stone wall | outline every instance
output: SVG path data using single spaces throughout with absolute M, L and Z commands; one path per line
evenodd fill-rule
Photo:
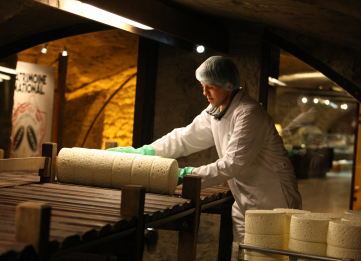
M 138 50 L 138 41 L 139 37 L 124 31 L 115 29 L 107 31 L 86 34 L 62 39 L 48 43 L 48 50 L 46 54 L 41 53 L 42 46 L 37 46 L 19 53 L 19 61 L 23 61 L 33 63 L 56 67 L 58 66 L 57 59 L 65 45 L 68 53 L 68 61 L 66 85 L 66 99 L 63 129 L 63 147 L 80 147 L 85 140 L 85 136 L 95 118 L 105 103 L 109 101 L 104 110 L 100 113 L 85 142 L 84 147 L 98 149 L 103 148 L 105 140 L 117 140 L 120 146 L 131 146 L 132 140 L 136 78 Z M 122 86 L 128 79 L 132 79 L 123 86 Z M 110 101 L 109 98 L 116 92 Z

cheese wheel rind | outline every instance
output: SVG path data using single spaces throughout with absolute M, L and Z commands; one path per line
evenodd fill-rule
M 309 212 L 311 213 L 306 213 L 305 215 L 310 217 L 321 218 L 327 218 L 331 220 L 340 220 L 347 215 L 344 213 L 313 213 Z
M 114 158 L 116 157 L 116 153 L 108 151 L 98 150 L 99 153 L 97 155 L 94 159 L 93 166 L 93 180 L 94 186 L 104 187 L 111 188 L 112 186 L 112 167 Z
M 274 235 L 281 235 L 285 234 L 287 230 L 286 227 L 286 217 L 285 213 L 281 213 L 271 210 L 247 210 L 245 214 L 245 232 L 253 234 Z
M 350 215 L 348 214 L 355 215 L 361 216 L 361 210 L 359 209 L 357 210 L 349 210 L 345 211 L 345 214 Z
M 74 170 L 75 178 L 74 184 L 76 184 L 92 186 L 94 185 L 93 178 L 92 174 L 94 169 L 93 166 L 93 162 L 99 151 L 97 150 L 93 150 L 83 149 L 78 151 L 76 155 L 75 162 L 76 162 Z
M 327 244 L 338 247 L 353 249 L 361 249 L 361 222 L 343 221 L 330 221 L 328 231 Z
M 350 221 L 361 222 L 361 215 L 346 215 L 340 220 L 343 221 Z
M 328 245 L 327 248 L 327 256 L 331 257 L 340 258 L 347 258 L 351 259 L 355 261 L 360 261 L 361 259 L 361 249 L 354 249 L 342 248 L 330 245 Z
M 59 182 L 68 183 L 74 183 L 75 181 L 74 169 L 75 167 L 75 161 L 76 155 L 78 151 L 77 150 L 73 150 L 70 148 L 62 148 L 59 152 L 57 158 L 57 178 Z
M 325 243 L 308 242 L 299 240 L 297 240 L 290 238 L 289 243 L 289 247 L 287 248 L 291 251 L 299 252 L 301 253 L 305 253 L 313 255 L 318 255 L 325 256 L 327 252 L 327 244 Z
M 149 186 L 152 193 L 165 194 L 174 194 L 176 187 L 176 181 L 175 177 L 178 178 L 178 165 L 177 161 L 173 159 L 162 158 L 158 157 L 153 161 L 152 166 L 150 173 L 150 182 Z
M 285 240 L 284 235 L 269 235 L 255 234 L 251 234 L 246 232 L 245 234 L 244 243 L 250 245 L 269 248 L 285 250 Z
M 137 154 L 124 153 L 118 152 L 113 152 L 117 154 L 116 155 L 113 162 L 112 169 L 112 188 L 121 189 L 122 186 L 129 185 L 131 184 L 131 172 L 134 159 L 136 158 Z
M 285 233 L 288 234 L 290 233 L 290 224 L 292 215 L 298 214 L 302 214 L 311 213 L 310 211 L 296 209 L 280 208 L 276 208 L 273 210 L 281 213 L 285 213 L 286 215 L 286 229 Z
M 331 219 L 323 217 L 318 216 L 300 215 L 292 215 L 290 227 L 290 238 L 302 241 L 311 242 L 322 243 L 326 243 L 327 239 L 328 225 Z
M 158 157 L 151 156 L 137 155 L 133 162 L 131 176 L 131 184 L 133 184 L 140 185 L 145 187 L 147 192 L 150 192 L 150 173 L 152 166 L 153 161 Z

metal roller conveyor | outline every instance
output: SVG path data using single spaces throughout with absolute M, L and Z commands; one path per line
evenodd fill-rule
M 146 193 L 143 187 L 135 185 L 122 187 L 123 190 L 62 183 L 57 183 L 54 173 L 56 162 L 56 144 L 44 144 L 43 151 L 43 159 L 34 159 L 40 165 L 38 172 L 34 174 L 34 166 L 27 166 L 32 159 L 17 162 L 21 165 L 20 170 L 14 167 L 10 171 L 0 172 L 0 260 L 18 260 L 22 259 L 33 260 L 39 259 L 46 260 L 59 257 L 77 251 L 83 251 L 127 237 L 127 243 L 131 242 L 128 260 L 141 260 L 144 246 L 144 229 L 148 227 L 175 230 L 180 231 L 178 251 L 178 260 L 195 260 L 196 244 L 200 214 L 202 210 L 212 213 L 222 213 L 222 220 L 231 220 L 231 206 L 233 199 L 230 189 L 218 186 L 200 190 L 200 178 L 193 175 L 185 176 L 183 186 L 178 186 L 174 195 L 167 195 L 151 193 Z M 230 260 L 231 256 L 232 242 L 221 241 L 219 254 L 225 260 Z M 220 234 L 224 237 L 224 233 L 231 233 L 231 226 L 224 224 L 228 229 L 223 229 Z M 11 166 L 8 160 L 0 160 L 0 165 L 6 161 L 6 166 Z M 42 161 L 43 165 L 38 162 Z

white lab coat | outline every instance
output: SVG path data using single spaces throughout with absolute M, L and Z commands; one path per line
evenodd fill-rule
M 208 148 L 215 145 L 219 156 L 216 162 L 203 166 L 194 169 L 192 173 L 202 177 L 202 188 L 218 185 L 227 180 L 235 200 L 232 211 L 234 240 L 243 243 L 244 231 L 244 216 L 246 210 L 251 209 L 296 208 L 301 208 L 301 197 L 298 191 L 298 185 L 292 164 L 284 147 L 283 142 L 275 128 L 271 118 L 260 104 L 240 89 L 232 101 L 230 106 L 221 120 L 217 120 L 205 111 L 210 109 L 211 105 L 199 115 L 187 127 L 176 129 L 151 144 L 155 151 L 155 155 L 170 158 L 176 158 L 194 153 Z

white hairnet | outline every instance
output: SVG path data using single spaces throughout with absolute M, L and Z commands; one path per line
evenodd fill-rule
M 200 65 L 196 71 L 196 77 L 198 81 L 208 83 L 215 84 L 220 86 L 229 91 L 231 87 L 229 83 L 231 83 L 234 87 L 233 91 L 240 87 L 240 77 L 239 72 L 237 67 L 232 60 L 225 57 L 219 56 L 212 56 Z

